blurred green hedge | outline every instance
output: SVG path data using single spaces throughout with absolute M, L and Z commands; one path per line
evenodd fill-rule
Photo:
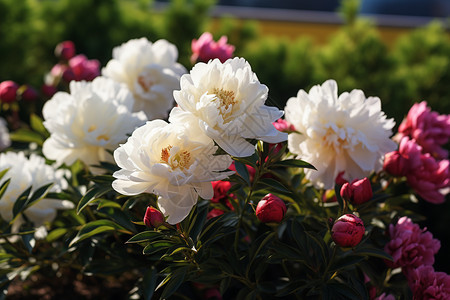
M 271 104 L 282 107 L 289 97 L 295 96 L 300 88 L 305 90 L 330 78 L 337 80 L 341 92 L 356 88 L 361 89 L 369 96 L 379 96 L 383 102 L 383 108 L 390 117 L 394 117 L 399 122 L 414 102 L 426 100 L 433 109 L 443 113 L 450 113 L 450 38 L 442 24 L 433 23 L 426 27 L 413 30 L 400 38 L 394 46 L 389 48 L 380 37 L 376 27 L 370 21 L 358 19 L 354 10 L 346 9 L 346 23 L 326 45 L 315 45 L 309 38 L 301 37 L 294 41 L 278 37 L 265 37 L 259 32 L 256 22 L 239 22 L 229 17 L 224 17 L 212 34 L 217 38 L 224 34 L 229 37 L 229 42 L 236 46 L 236 55 L 246 57 L 262 83 L 269 86 Z M 190 42 L 204 31 L 213 28 L 208 13 L 209 8 L 214 4 L 214 0 L 172 0 L 165 11 L 156 13 L 151 1 L 145 0 L 0 0 L 0 81 L 11 79 L 19 83 L 28 83 L 38 87 L 42 84 L 44 74 L 57 62 L 52 52 L 56 44 L 64 40 L 74 40 L 78 52 L 100 60 L 103 66 L 111 57 L 113 48 L 130 39 L 144 36 L 153 41 L 163 37 L 178 46 L 181 62 L 189 69 Z

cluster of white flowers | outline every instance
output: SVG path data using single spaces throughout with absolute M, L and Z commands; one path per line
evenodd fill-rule
M 0 214 L 3 220 L 10 222 L 13 220 L 13 208 L 15 203 L 18 198 L 27 188 L 31 187 L 31 194 L 41 187 L 50 183 L 53 183 L 50 189 L 51 192 L 60 192 L 68 186 L 63 176 L 63 172 L 45 164 L 45 160 L 43 157 L 33 154 L 28 159 L 23 152 L 8 152 L 0 154 L 0 170 L 9 169 L 0 181 L 0 185 L 10 178 L 9 184 L 0 200 Z M 27 219 L 34 223 L 35 227 L 41 227 L 47 222 L 51 222 L 56 216 L 56 210 L 61 209 L 70 209 L 74 207 L 73 203 L 67 200 L 48 199 L 44 198 L 26 209 L 23 213 Z M 17 231 L 24 220 L 20 217 L 14 221 L 12 228 L 13 232 Z
M 145 38 L 129 40 L 113 50 L 113 57 L 102 71 L 103 77 L 96 78 L 92 83 L 71 82 L 70 93 L 57 93 L 44 107 L 45 126 L 52 136 L 43 145 L 43 153 L 48 158 L 69 165 L 78 159 L 90 166 L 113 159 L 108 151 L 114 150 L 114 160 L 121 169 L 114 173 L 113 189 L 128 196 L 152 192 L 159 197 L 158 205 L 172 225 L 184 219 L 196 203 L 198 196 L 209 200 L 213 195 L 211 181 L 223 179 L 233 173 L 227 170 L 232 161 L 231 156 L 244 157 L 252 155 L 256 148 L 248 140 L 257 139 L 270 143 L 279 143 L 288 139 L 289 150 L 300 158 L 313 164 L 317 170 L 306 170 L 306 177 L 320 188 L 332 188 L 338 174 L 344 170 L 344 178 L 348 180 L 365 177 L 372 171 L 381 169 L 383 155 L 395 149 L 396 145 L 390 138 L 394 124 L 392 119 L 388 120 L 382 111 L 380 99 L 373 97 L 366 98 L 360 89 L 338 95 L 336 82 L 331 80 L 312 88 L 309 94 L 300 89 L 297 96 L 289 99 L 285 108 L 287 121 L 293 125 L 298 133 L 287 134 L 277 130 L 272 123 L 284 115 L 282 110 L 265 105 L 268 95 L 268 88 L 260 82 L 247 61 L 242 58 L 229 59 L 223 63 L 217 58 L 206 63 L 197 63 L 189 73 L 177 62 L 178 53 L 175 46 L 164 40 L 151 43 Z M 223 149 L 228 155 L 215 155 L 218 148 Z M 169 123 L 154 118 L 167 118 Z M 173 108 L 174 101 L 179 105 Z
M 256 148 L 245 139 L 259 139 L 274 143 L 287 140 L 287 134 L 277 131 L 272 123 L 283 115 L 282 111 L 264 105 L 268 90 L 266 86 L 261 84 L 247 62 L 241 58 L 234 58 L 222 63 L 217 59 L 206 63 L 199 63 L 187 74 L 181 76 L 181 90 L 173 93 L 179 107 L 173 108 L 169 116 L 170 124 L 160 120 L 151 121 L 135 131 L 128 141 L 114 152 L 114 157 L 121 170 L 114 173 L 115 180 L 112 185 L 116 191 L 128 195 L 134 195 L 144 192 L 154 193 L 159 196 L 158 204 L 162 212 L 168 217 L 167 222 L 174 224 L 183 220 L 197 202 L 198 196 L 208 200 L 214 196 L 211 181 L 223 179 L 234 172 L 227 170 L 232 161 L 230 155 L 242 157 L 253 155 Z M 229 155 L 214 155 L 218 148 L 214 141 Z
M 379 98 L 373 97 L 366 98 L 362 90 L 353 90 L 349 93 L 345 92 L 338 97 L 337 83 L 333 80 L 328 80 L 321 85 L 313 86 L 308 94 L 303 90 L 299 91 L 297 97 L 290 98 L 287 102 L 285 109 L 287 121 L 292 124 L 299 133 L 290 133 L 288 140 L 288 149 L 300 158 L 314 165 L 317 170 L 305 169 L 306 177 L 319 187 L 329 189 L 334 187 L 335 179 L 340 172 L 344 172 L 344 178 L 350 181 L 368 176 L 371 171 L 381 171 L 383 155 L 396 149 L 396 144 L 390 138 L 395 122 L 391 119 L 387 119 L 385 114 L 381 110 L 381 102 Z

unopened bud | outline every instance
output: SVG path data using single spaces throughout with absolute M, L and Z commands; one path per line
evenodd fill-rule
M 8 81 L 4 81 L 0 83 L 0 101 L 4 103 L 10 103 L 14 102 L 17 98 L 17 91 L 19 87 L 19 85 L 13 81 L 9 80 Z
M 373 194 L 371 185 L 369 179 L 366 177 L 360 180 L 356 179 L 350 183 L 344 183 L 340 191 L 341 197 L 348 201 L 349 201 L 353 204 L 361 204 L 366 202 L 372 198 Z
M 332 228 L 332 232 L 331 233 L 333 241 L 340 247 L 354 247 L 360 243 L 365 232 L 365 228 L 362 220 L 354 215 L 352 214 L 345 214 L 336 220 Z
M 259 220 L 264 223 L 274 222 L 279 223 L 283 218 L 285 214 L 287 209 L 285 203 L 278 197 L 272 194 L 268 194 L 261 199 L 258 203 L 256 210 L 256 215 Z
M 74 43 L 71 41 L 63 41 L 57 45 L 55 49 L 55 53 L 56 57 L 66 60 L 68 60 L 73 57 L 74 57 L 76 52 Z
M 154 208 L 149 206 L 146 211 L 144 218 L 144 221 L 145 225 L 151 228 L 157 228 L 164 224 L 165 223 L 165 219 L 163 214 L 158 210 Z

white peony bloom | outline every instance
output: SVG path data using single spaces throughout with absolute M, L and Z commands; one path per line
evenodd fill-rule
M 6 120 L 0 117 L 0 150 L 2 150 L 8 148 L 11 144 L 10 136 L 9 133 L 9 129 L 8 131 Z
M 198 123 L 203 132 L 211 138 L 224 150 L 231 155 L 239 157 L 251 156 L 255 150 L 253 145 L 244 139 L 259 139 L 271 143 L 281 142 L 287 140 L 287 134 L 276 130 L 272 123 L 282 116 L 283 112 L 274 107 L 264 106 L 268 93 L 268 88 L 260 83 L 256 75 L 251 69 L 249 63 L 242 58 L 234 58 L 222 63 L 218 59 L 212 60 L 207 63 L 197 63 L 189 73 L 181 77 L 181 90 L 173 92 L 175 99 L 179 106 L 174 108 L 170 114 L 169 121 L 174 123 L 179 122 L 183 123 L 190 122 Z
M 70 86 L 70 94 L 63 92 L 58 92 L 43 107 L 44 125 L 51 135 L 43 144 L 43 153 L 49 159 L 56 160 L 58 164 L 64 163 L 71 166 L 78 158 L 87 165 L 96 165 L 101 161 L 114 161 L 111 155 L 107 150 L 115 150 L 120 143 L 125 141 L 135 128 L 145 123 L 146 119 L 144 113 L 132 113 L 133 97 L 125 86 L 103 77 L 97 77 L 91 82 L 81 82 L 71 81 Z
M 50 183 L 54 183 L 50 190 L 52 192 L 60 192 L 68 186 L 63 176 L 63 170 L 56 170 L 52 167 L 45 164 L 45 158 L 33 154 L 28 158 L 21 152 L 8 152 L 0 154 L 0 170 L 9 169 L 0 181 L 0 185 L 4 183 L 8 178 L 12 179 L 0 200 L 0 214 L 3 219 L 8 222 L 12 221 L 13 217 L 13 208 L 16 200 L 27 188 L 32 187 L 31 193 L 35 192 L 38 188 Z M 67 200 L 47 199 L 45 198 L 26 209 L 23 213 L 36 227 L 42 226 L 47 222 L 51 222 L 56 216 L 56 210 L 61 209 L 69 209 L 74 208 L 74 204 Z M 19 217 L 13 224 L 13 233 L 23 222 L 23 218 Z
M 126 84 L 133 94 L 136 100 L 135 104 L 134 111 L 144 111 L 149 120 L 160 118 L 166 118 L 169 110 L 173 107 L 174 102 L 173 95 L 173 91 L 179 88 L 179 84 L 180 76 L 188 71 L 180 64 L 176 62 L 178 55 L 177 47 L 165 40 L 159 40 L 154 43 L 152 43 L 145 38 L 133 39 L 113 49 L 113 57 L 102 70 L 102 74 L 113 79 L 118 82 Z
M 116 162 L 121 169 L 113 174 L 116 179 L 112 185 L 117 192 L 127 195 L 135 195 L 146 192 L 160 196 L 158 204 L 161 210 L 168 218 L 169 224 L 176 224 L 185 218 L 196 203 L 198 196 L 208 200 L 214 196 L 211 181 L 220 180 L 225 178 L 235 172 L 221 172 L 229 167 L 232 161 L 228 155 L 214 155 L 217 149 L 212 140 L 202 133 L 198 126 L 190 124 L 183 125 L 167 123 L 162 120 L 154 120 L 148 122 L 143 126 L 135 130 L 127 142 L 114 151 L 114 157 Z
M 288 140 L 288 149 L 300 158 L 314 165 L 318 170 L 305 169 L 306 177 L 318 186 L 327 189 L 333 188 L 336 177 L 341 171 L 345 171 L 344 178 L 350 181 L 354 179 L 366 177 L 373 171 L 379 171 L 382 167 L 382 159 L 385 153 L 395 150 L 396 145 L 390 138 L 395 122 L 391 119 L 386 119 L 386 115 L 381 110 L 381 100 L 377 97 L 366 98 L 362 90 L 353 90 L 349 93 L 345 92 L 338 97 L 337 83 L 333 80 L 329 80 L 320 85 L 312 87 L 308 94 L 304 90 L 300 90 L 297 96 L 289 99 L 285 108 L 286 116 L 286 121 L 292 124 L 299 133 L 290 133 Z

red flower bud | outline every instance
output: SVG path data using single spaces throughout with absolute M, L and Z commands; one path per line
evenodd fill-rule
M 256 215 L 259 220 L 264 223 L 275 222 L 280 223 L 283 218 L 285 214 L 287 209 L 285 203 L 281 199 L 276 196 L 272 194 L 268 194 L 262 198 L 258 203 L 256 210 Z
M 354 215 L 352 214 L 345 214 L 336 220 L 332 228 L 332 232 L 331 233 L 333 241 L 340 247 L 354 247 L 360 243 L 365 232 L 365 228 L 362 220 Z
M 353 204 L 361 204 L 366 202 L 372 198 L 373 194 L 370 182 L 367 177 L 360 180 L 356 179 L 350 183 L 344 183 L 340 191 L 341 197 L 348 201 L 349 201 Z
M 57 45 L 55 49 L 55 53 L 56 57 L 66 60 L 68 60 L 73 57 L 74 57 L 76 52 L 74 43 L 71 41 L 63 41 Z
M 149 206 L 146 211 L 144 218 L 144 222 L 146 226 L 153 228 L 157 228 L 164 224 L 165 223 L 165 219 L 163 214 L 158 210 L 154 208 Z
M 42 84 L 41 90 L 42 94 L 43 94 L 48 97 L 52 97 L 57 91 L 57 88 L 51 85 L 44 84 L 43 86 Z
M 32 87 L 28 85 L 27 85 L 20 87 L 21 96 L 22 100 L 30 102 L 37 100 L 39 97 L 39 95 L 37 91 Z
M 14 102 L 17 98 L 17 91 L 19 87 L 19 85 L 13 81 L 9 80 L 8 81 L 4 81 L 0 83 L 0 101 L 5 103 L 9 103 Z

